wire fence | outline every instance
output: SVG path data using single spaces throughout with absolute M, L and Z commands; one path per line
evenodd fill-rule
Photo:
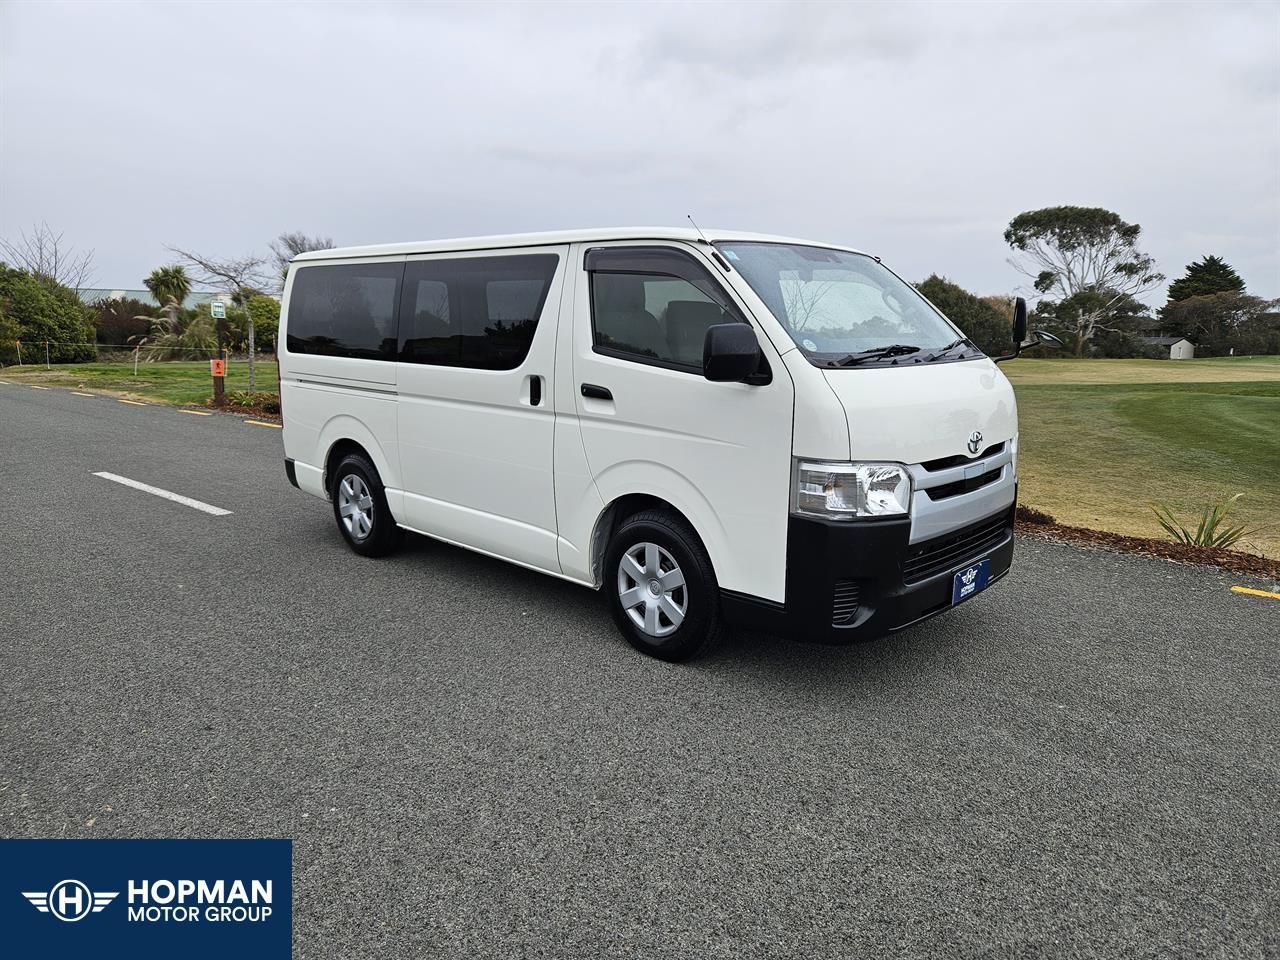
M 246 362 L 250 359 L 247 351 L 220 350 L 215 347 L 185 347 L 160 344 L 118 344 L 42 340 L 38 341 L 14 341 L 12 350 L 0 349 L 0 366 L 35 366 L 50 367 L 57 364 L 97 362 L 102 363 L 131 363 L 138 367 L 150 363 L 206 361 L 219 358 L 232 362 Z M 274 352 L 259 351 L 255 355 L 258 363 L 271 364 L 275 362 Z M 9 347 L 7 343 L 0 346 Z

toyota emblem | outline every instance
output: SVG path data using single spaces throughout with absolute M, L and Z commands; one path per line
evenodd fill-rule
M 983 439 L 983 434 L 979 431 L 974 431 L 970 436 L 967 446 L 971 455 L 977 455 L 981 447 Z

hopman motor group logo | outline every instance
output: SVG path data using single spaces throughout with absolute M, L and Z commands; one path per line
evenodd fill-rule
M 118 892 L 91 891 L 85 884 L 77 880 L 69 879 L 57 883 L 49 892 L 30 892 L 24 891 L 22 895 L 41 913 L 50 913 L 59 920 L 73 922 L 81 920 L 91 912 L 100 912 L 118 896 Z
M 127 880 L 126 909 L 128 922 L 164 923 L 181 922 L 257 923 L 269 919 L 272 914 L 273 884 L 271 880 L 232 881 L 176 880 Z M 76 922 L 93 913 L 101 912 L 119 895 L 119 891 L 91 891 L 87 885 L 77 880 L 68 879 L 55 884 L 49 892 L 23 891 L 22 895 L 40 912 L 51 914 L 61 921 Z

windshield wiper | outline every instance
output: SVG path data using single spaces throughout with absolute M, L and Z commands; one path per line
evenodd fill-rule
M 926 362 L 931 362 L 939 359 L 955 348 L 965 345 L 976 347 L 970 339 L 966 337 L 962 337 L 935 351 L 925 358 Z
M 921 348 L 913 345 L 895 344 L 887 346 L 849 354 L 837 360 L 829 361 L 828 365 L 840 367 L 851 366 L 868 361 L 915 353 L 919 352 Z

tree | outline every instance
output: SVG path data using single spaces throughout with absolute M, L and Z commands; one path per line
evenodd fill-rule
M 1195 342 L 1198 356 L 1220 356 L 1230 354 L 1280 354 L 1280 316 L 1275 313 L 1280 301 L 1269 301 L 1240 292 L 1226 291 L 1169 302 L 1162 311 L 1161 318 L 1165 332 L 1185 337 Z
M 1156 269 L 1154 259 L 1137 249 L 1142 227 L 1124 222 L 1118 214 L 1101 208 L 1060 206 L 1021 213 L 1011 221 L 1003 237 L 1017 256 L 1009 262 L 1033 281 L 1036 291 L 1066 308 L 1064 316 L 1071 318 L 1070 336 L 1075 340 L 1075 353 L 1080 356 L 1100 328 L 1106 330 L 1116 308 L 1159 284 L 1164 278 Z
M 1117 299 L 1105 293 L 1086 290 L 1071 298 L 1061 301 L 1045 299 L 1036 304 L 1033 326 L 1047 330 L 1068 342 L 1079 337 L 1082 313 L 1102 306 L 1104 300 L 1109 303 L 1107 325 L 1098 324 L 1084 347 L 1090 355 L 1108 357 L 1134 357 L 1144 355 L 1144 348 L 1138 336 L 1144 327 L 1149 326 L 1150 316 L 1148 307 L 1134 297 L 1126 295 Z
M 143 282 L 168 316 L 171 324 L 177 323 L 177 311 L 182 306 L 190 292 L 191 283 L 182 265 L 171 265 L 155 269 Z
M 216 258 L 187 251 L 172 246 L 168 248 L 192 266 L 197 282 L 224 290 L 229 293 L 236 302 L 247 303 L 251 297 L 258 294 L 269 282 L 264 273 L 267 258 L 251 255 L 230 259 Z M 248 317 L 249 372 L 249 391 L 256 391 L 255 337 L 253 317 L 251 312 Z
M 0 259 L 24 271 L 39 281 L 55 287 L 61 286 L 76 290 L 88 286 L 93 272 L 93 250 L 79 251 L 64 242 L 62 233 L 55 233 L 46 223 L 42 222 L 34 226 L 30 235 L 20 231 L 18 241 L 0 240 Z
M 275 341 L 279 327 L 280 303 L 272 297 L 263 295 L 252 296 L 246 305 L 246 311 L 253 316 L 257 350 L 275 352 Z
M 988 355 L 998 355 L 1008 352 L 1012 346 L 1012 305 L 1005 311 L 998 309 L 985 299 L 980 298 L 947 279 L 933 274 L 916 288 L 962 330 L 966 336 Z
M 63 285 L 54 283 L 47 277 L 38 278 L 26 270 L 12 268 L 0 261 L 0 309 L 18 329 L 15 338 L 23 343 L 28 359 L 43 358 L 47 341 L 50 361 L 59 363 L 92 361 L 97 354 L 93 346 L 94 331 L 89 320 L 89 311 L 80 301 L 75 291 Z
M 276 271 L 279 277 L 281 289 L 287 276 L 289 264 L 294 257 L 305 252 L 334 248 L 335 244 L 331 238 L 310 237 L 300 232 L 289 232 L 281 234 L 269 244 Z
M 1245 289 L 1245 283 L 1235 270 L 1220 257 L 1208 255 L 1198 261 L 1187 265 L 1184 275 L 1171 283 L 1168 290 L 1168 301 L 1173 302 L 1220 293 L 1242 293 Z

